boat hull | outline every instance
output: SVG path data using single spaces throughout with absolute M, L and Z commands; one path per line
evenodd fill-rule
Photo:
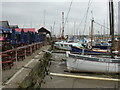
M 68 57 L 67 60 L 67 69 L 70 71 L 85 72 L 92 72 L 107 73 L 118 73 L 119 71 L 118 65 L 119 67 L 118 63 L 112 63 L 104 62 L 100 61 L 102 62 L 98 61 L 91 61 L 82 59 L 78 59 L 74 57 L 72 58 L 73 57 Z
M 110 48 L 110 46 L 92 46 L 92 48 L 96 48 L 103 49 L 105 50 Z
M 101 51 L 95 51 L 88 49 L 84 49 L 84 53 L 88 54 L 87 53 L 95 54 L 99 54 L 108 53 L 104 51 L 105 52 Z M 83 48 L 75 47 L 76 46 L 71 46 L 71 51 L 73 52 L 82 53 L 83 52 Z
M 67 47 L 55 46 L 55 48 L 61 50 L 70 51 L 72 49 L 69 47 Z

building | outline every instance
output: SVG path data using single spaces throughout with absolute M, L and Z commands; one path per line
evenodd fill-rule
M 9 25 L 8 21 L 0 21 L 0 27 L 7 29 L 10 29 L 10 25 Z
M 17 32 L 21 32 L 22 29 L 23 29 L 24 32 L 28 32 L 28 31 L 32 32 L 36 32 L 35 29 L 36 28 L 17 28 L 15 29 Z
M 18 25 L 10 25 L 10 28 L 13 29 L 19 28 Z
M 47 39 L 46 35 L 49 34 L 49 35 L 51 39 L 51 32 L 45 28 L 43 27 L 41 27 L 38 31 L 39 35 L 40 34 L 43 41 L 46 41 Z

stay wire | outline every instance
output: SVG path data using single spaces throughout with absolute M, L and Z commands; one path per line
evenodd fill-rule
M 68 23 L 68 16 L 70 12 L 73 1 L 74 0 L 72 0 L 70 4 L 70 5 L 67 15 L 65 20 L 64 27 L 64 29 L 67 21 Z
M 111 28 L 105 27 L 107 26 L 102 25 L 99 23 L 94 21 L 95 25 L 96 24 L 109 30 Z
M 83 31 L 83 35 L 84 35 L 86 27 L 87 17 L 88 19 L 88 14 L 91 4 L 92 4 L 91 0 L 89 0 L 88 5 L 88 7 L 86 13 L 85 22 Z

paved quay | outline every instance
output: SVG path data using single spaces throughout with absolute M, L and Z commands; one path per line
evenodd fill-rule
M 38 50 L 32 55 L 28 57 L 26 57 L 26 59 L 22 61 L 19 61 L 15 62 L 13 67 L 11 68 L 13 69 L 8 69 L 3 71 L 2 73 L 3 83 L 3 88 L 17 88 L 20 83 L 28 76 L 31 71 L 32 67 L 33 69 L 35 65 L 39 63 L 40 58 L 44 57 L 43 56 L 43 52 L 44 54 L 43 50 L 48 50 L 50 47 L 50 45 L 46 46 L 44 46 Z

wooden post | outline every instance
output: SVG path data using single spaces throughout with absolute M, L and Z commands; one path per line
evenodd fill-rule
M 25 59 L 27 55 L 26 51 L 27 47 L 25 47 Z
M 120 38 L 118 44 L 118 49 L 119 53 L 118 53 L 120 56 Z
M 91 46 L 92 48 L 93 36 L 93 24 L 94 20 L 92 18 L 91 25 Z
M 30 46 L 31 56 L 32 54 L 32 46 Z
M 62 32 L 61 39 L 64 39 L 64 12 L 62 12 Z
M 109 0 L 109 13 L 110 25 L 110 29 L 111 41 L 112 41 L 111 44 L 111 58 L 114 58 L 114 56 L 113 52 L 115 48 L 114 41 L 114 13 L 113 0 Z

